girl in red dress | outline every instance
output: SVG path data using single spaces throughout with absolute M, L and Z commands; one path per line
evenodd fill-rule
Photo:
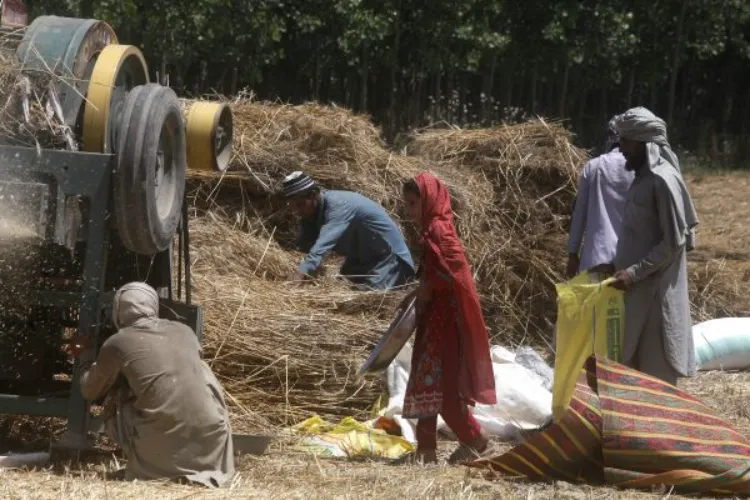
M 467 407 L 475 403 L 496 404 L 494 379 L 487 334 L 471 271 L 453 224 L 453 215 L 448 188 L 435 176 L 428 173 L 421 173 L 415 178 L 404 183 L 403 193 L 410 216 L 420 226 L 423 258 L 420 268 L 420 282 L 417 292 L 417 328 L 410 376 L 404 403 L 403 417 L 418 419 L 417 432 L 418 449 L 413 458 L 423 462 L 436 462 L 436 436 L 437 416 L 441 415 L 447 424 L 458 437 L 461 444 L 448 461 L 453 463 L 472 459 L 486 450 L 488 439 Z

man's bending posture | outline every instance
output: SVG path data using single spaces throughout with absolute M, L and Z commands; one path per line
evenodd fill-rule
M 126 479 L 183 479 L 208 486 L 221 486 L 233 477 L 235 471 L 230 424 L 221 386 L 201 356 L 201 346 L 192 329 L 181 323 L 158 318 L 159 299 L 155 290 L 145 283 L 131 283 L 122 287 L 115 295 L 113 306 L 113 319 L 119 331 L 105 341 L 95 362 L 83 363 L 81 367 L 81 391 L 86 400 L 93 401 L 105 396 L 106 432 L 123 450 L 127 459 Z

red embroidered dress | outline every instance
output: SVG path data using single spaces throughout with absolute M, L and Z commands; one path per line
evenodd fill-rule
M 432 298 L 425 308 L 417 329 L 410 376 L 404 403 L 404 418 L 415 418 L 434 416 L 444 411 L 444 399 L 455 399 L 457 395 L 465 404 L 495 404 L 496 400 L 493 372 L 489 349 L 489 343 L 473 278 L 461 244 L 456 234 L 448 189 L 436 176 L 422 172 L 415 179 L 419 188 L 422 207 L 422 241 L 424 252 L 421 273 L 432 289 Z

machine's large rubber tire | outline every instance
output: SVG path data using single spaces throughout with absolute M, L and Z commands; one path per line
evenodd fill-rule
M 186 139 L 179 100 L 172 89 L 156 84 L 149 84 L 134 87 L 127 97 L 118 136 L 117 163 L 114 179 L 114 204 L 118 233 L 127 250 L 143 255 L 152 255 L 169 248 L 179 223 L 185 189 L 186 169 Z

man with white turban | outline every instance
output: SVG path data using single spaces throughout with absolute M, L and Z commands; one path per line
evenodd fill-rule
M 127 460 L 125 478 L 129 480 L 181 479 L 211 487 L 224 486 L 234 475 L 234 458 L 230 424 L 221 386 L 201 356 L 202 350 L 195 333 L 185 324 L 158 318 L 159 299 L 154 289 L 145 283 L 134 282 L 124 286 L 116 292 L 113 305 L 113 320 L 119 331 L 104 342 L 95 363 L 82 361 L 80 382 L 83 396 L 92 402 L 105 396 L 106 428 L 108 435 L 122 448 Z
M 301 226 L 297 241 L 298 248 L 307 253 L 294 274 L 290 278 L 297 283 L 318 272 L 324 259 L 331 251 L 346 257 L 339 273 L 360 288 L 384 290 L 402 286 L 413 280 L 415 273 L 413 260 L 399 227 L 381 205 L 358 193 L 338 190 L 323 190 L 309 175 L 297 170 L 283 179 L 282 189 L 289 207 L 301 217 Z
M 580 272 L 587 271 L 594 274 L 603 272 L 611 274 L 611 264 L 614 259 L 625 206 L 626 196 L 634 177 L 634 173 L 625 169 L 625 159 L 619 149 L 619 137 L 616 129 L 617 115 L 608 123 L 607 138 L 604 153 L 585 164 L 578 188 L 578 193 L 572 216 L 568 244 L 568 253 L 567 278 L 572 278 Z
M 695 359 L 688 287 L 686 253 L 693 249 L 695 240 L 694 231 L 698 221 L 693 203 L 681 175 L 678 159 L 668 144 L 665 122 L 646 109 L 639 106 L 618 117 L 617 124 L 621 150 L 626 159 L 626 169 L 635 172 L 635 178 L 628 193 L 622 229 L 614 262 L 616 270 L 614 287 L 626 291 L 625 300 L 626 309 L 623 360 L 625 364 L 675 385 L 679 376 L 691 376 L 695 374 Z

